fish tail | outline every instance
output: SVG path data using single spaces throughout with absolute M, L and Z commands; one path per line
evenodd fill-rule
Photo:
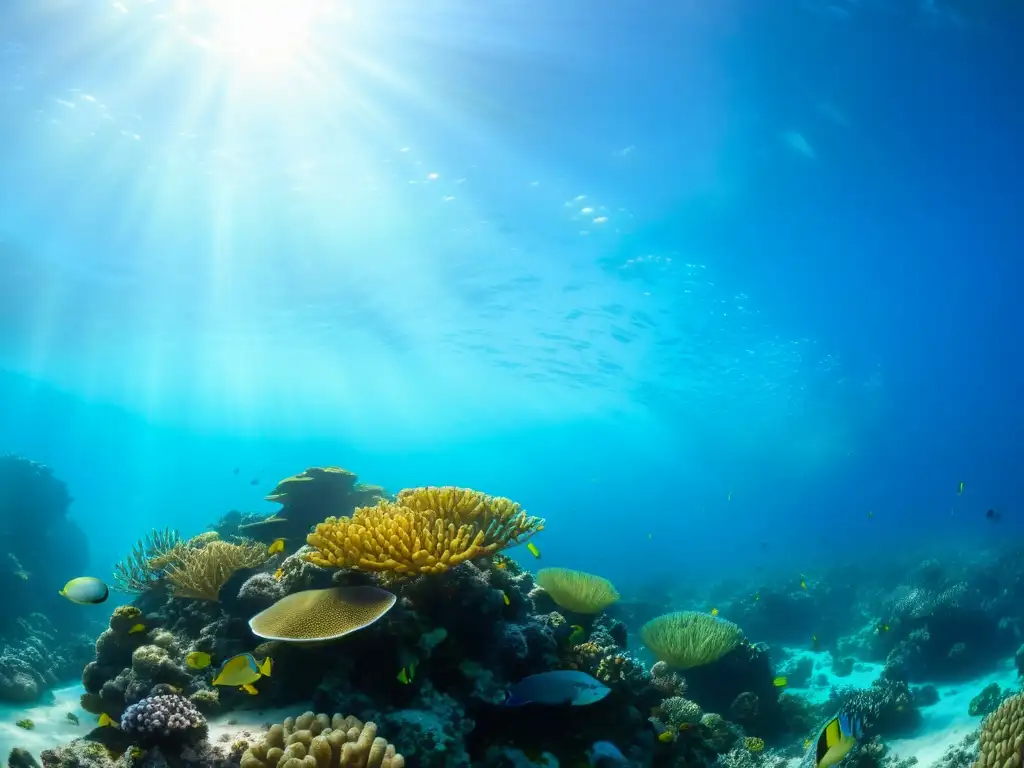
M 268 656 L 263 662 L 259 668 L 260 673 L 262 676 L 271 677 L 272 662 L 271 658 Z

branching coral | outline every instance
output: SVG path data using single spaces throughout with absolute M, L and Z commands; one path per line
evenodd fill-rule
M 297 718 L 287 718 L 282 724 L 272 725 L 261 741 L 248 749 L 241 757 L 241 768 L 329 768 L 336 766 L 343 768 L 405 768 L 405 759 L 384 739 L 376 736 L 377 726 L 371 722 L 363 723 L 351 716 L 347 717 L 336 714 L 331 718 L 324 714 L 316 715 L 312 712 L 307 712 Z
M 536 583 L 545 590 L 559 607 L 578 613 L 589 614 L 598 613 L 619 600 L 619 594 L 611 582 L 599 576 L 579 571 L 562 568 L 543 568 L 537 574 Z
M 162 580 L 164 567 L 168 564 L 165 560 L 166 555 L 180 546 L 180 538 L 178 532 L 169 528 L 162 530 L 152 530 L 135 544 L 131 553 L 115 565 L 113 579 L 120 591 L 129 594 L 140 594 L 157 585 Z
M 641 629 L 641 639 L 658 659 L 680 669 L 686 669 L 704 665 L 715 661 L 738 646 L 743 639 L 742 631 L 737 625 L 714 616 L 698 612 L 684 611 L 659 616 L 646 623 Z
M 476 491 L 453 487 L 436 488 L 429 487 L 403 490 L 394 502 L 381 501 L 376 506 L 357 508 L 352 517 L 329 518 L 318 525 L 306 540 L 316 550 L 306 555 L 306 559 L 321 567 L 347 567 L 370 571 L 388 571 L 398 573 L 441 573 L 465 561 L 487 556 L 525 540 L 543 528 L 543 520 L 526 514 L 519 505 L 505 498 L 488 496 Z
M 253 542 L 234 543 L 213 540 L 198 548 L 186 546 L 178 549 L 176 553 L 176 561 L 167 568 L 166 575 L 172 586 L 172 593 L 174 597 L 217 601 L 220 589 L 238 569 L 261 566 L 269 557 L 263 545 Z

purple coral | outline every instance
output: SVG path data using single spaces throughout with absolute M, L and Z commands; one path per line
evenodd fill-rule
M 158 695 L 145 698 L 127 708 L 121 718 L 121 728 L 124 732 L 156 740 L 178 739 L 187 740 L 203 737 L 206 731 L 206 721 L 204 717 L 188 699 L 178 695 Z

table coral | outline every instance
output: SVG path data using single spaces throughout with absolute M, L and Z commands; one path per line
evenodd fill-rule
M 407 574 L 440 573 L 466 561 L 487 556 L 526 540 L 543 528 L 543 520 L 526 514 L 519 505 L 507 499 L 457 487 L 403 489 L 395 502 L 381 501 L 375 506 L 357 508 L 351 517 L 329 518 L 318 525 L 306 540 L 315 550 L 304 555 L 314 565 L 331 568 L 349 567 L 367 571 L 385 571 Z
M 286 596 L 252 618 L 248 624 L 256 636 L 266 639 L 297 643 L 306 643 L 337 639 L 373 624 L 391 609 L 397 600 L 394 594 L 372 586 L 354 586 L 302 591 Z

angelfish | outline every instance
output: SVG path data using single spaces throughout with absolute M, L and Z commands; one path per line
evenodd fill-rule
M 859 717 L 841 713 L 825 724 L 818 736 L 810 746 L 807 753 L 801 763 L 801 768 L 808 766 L 815 768 L 828 768 L 838 763 L 844 758 L 863 735 L 863 723 Z

